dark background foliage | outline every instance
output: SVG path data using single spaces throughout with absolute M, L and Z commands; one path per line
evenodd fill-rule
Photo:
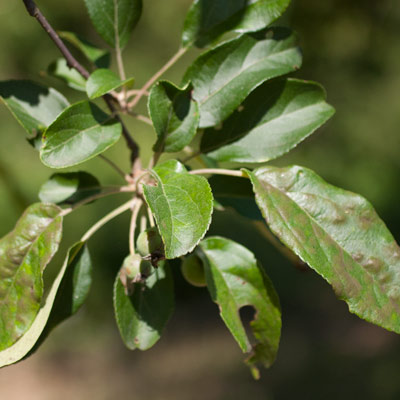
M 254 251 L 270 275 L 281 298 L 283 313 L 283 328 L 281 346 L 276 364 L 255 383 L 242 362 L 242 355 L 218 316 L 218 311 L 205 290 L 187 287 L 174 263 L 177 292 L 177 309 L 160 343 L 146 353 L 130 352 L 123 347 L 113 319 L 111 289 L 114 276 L 127 252 L 127 217 L 121 217 L 102 230 L 90 245 L 95 267 L 95 284 L 87 305 L 77 316 L 57 329 L 36 355 L 24 362 L 2 370 L 0 376 L 1 396 L 8 399 L 85 399 L 89 398 L 106 399 L 124 398 L 160 400 L 288 399 L 397 399 L 400 395 L 400 337 L 369 324 L 348 313 L 345 303 L 336 299 L 331 288 L 313 272 L 297 270 L 271 247 L 243 217 L 233 223 L 232 216 L 216 213 L 210 234 L 228 234 Z M 400 91 L 400 8 L 396 0 L 295 0 L 281 23 L 294 27 L 299 33 L 304 54 L 304 65 L 296 76 L 318 81 L 326 87 L 329 102 L 337 109 L 336 117 L 292 152 L 275 163 L 281 165 L 296 163 L 310 167 L 330 182 L 361 194 L 372 202 L 397 239 L 400 240 L 400 210 L 398 206 L 400 175 L 399 95 Z M 9 232 L 24 207 L 37 200 L 37 190 L 50 174 L 24 139 L 24 133 L 5 109 L 0 107 L 0 235 Z M 59 54 L 33 19 L 27 16 L 21 1 L 0 1 L 0 79 L 27 78 L 61 87 L 58 82 L 46 76 L 46 68 Z M 144 16 L 125 51 L 127 69 L 141 85 L 152 71 L 156 70 L 177 50 L 183 18 L 190 0 L 146 0 Z M 58 30 L 76 30 L 100 43 L 90 25 L 82 0 L 71 0 L 66 4 L 45 0 L 38 3 Z M 95 221 L 97 215 L 111 209 L 113 201 L 103 200 L 82 210 L 67 223 L 66 241 L 70 242 Z M 119 178 L 97 159 L 84 165 L 106 185 Z M 156 139 L 152 130 L 135 121 L 129 126 L 141 145 L 148 146 Z M 128 169 L 128 156 L 122 141 L 107 154 Z M 178 82 L 185 67 L 196 54 L 191 53 L 167 77 Z M 78 98 L 74 92 L 66 91 L 70 101 Z M 244 319 L 251 317 L 251 312 L 243 312 Z

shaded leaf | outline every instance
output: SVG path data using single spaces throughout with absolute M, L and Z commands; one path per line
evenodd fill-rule
M 90 76 L 86 84 L 86 90 L 87 94 L 90 99 L 94 99 L 102 96 L 109 92 L 119 88 L 123 86 L 132 86 L 135 79 L 131 78 L 123 81 L 112 71 L 108 69 L 96 69 Z
M 199 122 L 199 112 L 197 103 L 191 99 L 191 93 L 193 88 L 189 85 L 182 89 L 177 87 L 171 83 L 166 81 L 161 81 L 151 89 L 148 106 L 150 116 L 157 134 L 158 139 L 154 147 L 154 151 L 176 152 L 180 151 L 191 142 L 196 133 Z
M 35 137 L 54 121 L 57 117 L 69 104 L 67 100 L 60 93 L 53 89 L 42 86 L 30 81 L 22 80 L 12 80 L 0 82 L 0 97 L 17 120 L 28 133 L 31 137 Z
M 242 216 L 255 220 L 262 220 L 263 218 L 261 213 L 254 200 L 254 193 L 250 181 L 247 179 L 229 176 L 214 175 L 208 180 L 211 187 L 214 198 L 218 201 L 219 206 L 228 207 L 232 208 Z
M 0 296 L 2 300 L 0 304 L 0 350 L 10 347 L 29 329 L 39 310 L 43 293 L 43 285 L 42 272 L 50 261 L 57 250 L 61 239 L 62 224 L 61 209 L 55 205 L 51 204 L 36 203 L 28 208 L 20 218 L 14 230 L 0 240 Z
M 89 278 L 90 268 L 87 250 L 83 243 L 80 242 L 71 247 L 63 265 L 52 284 L 35 319 L 27 332 L 12 346 L 0 352 L 0 367 L 2 367 L 18 362 L 36 348 L 44 339 L 52 328 L 63 319 L 77 311 L 87 294 L 90 284 Z M 68 269 L 67 276 L 65 274 Z
M 265 28 L 275 20 L 285 11 L 291 0 L 231 0 L 227 2 L 226 0 L 195 0 L 188 13 L 185 20 L 182 38 L 183 46 L 188 46 L 195 44 L 199 47 L 203 47 L 210 43 L 227 31 L 246 32 L 254 32 Z
M 56 77 L 64 82 L 70 87 L 76 90 L 81 91 L 86 91 L 86 80 L 80 74 L 80 73 L 73 68 L 70 68 L 67 64 L 66 60 L 63 58 L 61 58 L 56 60 L 56 61 L 49 65 L 48 70 L 49 75 Z
M 42 162 L 46 165 L 53 168 L 60 168 L 72 166 L 83 162 L 100 154 L 117 142 L 121 134 L 121 127 L 120 123 L 113 119 L 94 104 L 86 101 L 75 104 L 66 109 L 48 128 L 43 136 L 43 145 L 40 152 Z
M 246 34 L 225 43 L 201 55 L 188 69 L 184 78 L 185 82 L 191 81 L 194 87 L 193 98 L 199 103 L 200 111 L 200 127 L 210 127 L 218 124 L 228 117 L 254 89 L 264 82 L 275 77 L 289 73 L 299 68 L 302 60 L 300 51 L 297 46 L 297 36 L 285 28 L 273 28 L 273 29 L 251 34 Z
M 110 66 L 111 58 L 110 52 L 106 50 L 97 47 L 79 35 L 72 32 L 63 31 L 58 33 L 61 38 L 67 41 L 71 44 L 77 49 L 90 61 L 98 68 L 107 68 Z
M 222 318 L 239 345 L 243 352 L 252 352 L 246 361 L 252 369 L 254 374 L 258 376 L 256 365 L 261 364 L 266 367 L 270 366 L 275 360 L 279 344 L 281 328 L 281 314 L 278 297 L 272 284 L 262 267 L 258 263 L 253 254 L 243 246 L 230 240 L 219 237 L 211 237 L 202 241 L 199 246 L 203 256 L 208 289 L 214 302 L 218 304 Z M 255 319 L 249 323 L 255 341 L 252 345 L 239 314 L 239 310 L 245 306 L 252 306 L 255 310 Z
M 201 146 L 202 151 L 208 153 L 208 156 L 218 161 L 247 162 L 265 162 L 278 157 L 289 151 L 311 134 L 334 114 L 334 109 L 325 102 L 325 92 L 321 86 L 315 83 L 291 79 L 268 82 L 256 89 L 244 102 L 240 111 L 236 111 L 223 125 L 222 129 L 218 130 L 209 128 L 203 136 Z
M 63 173 L 57 173 L 52 175 L 48 181 L 43 184 L 39 192 L 39 197 L 42 202 L 49 202 L 57 204 L 64 203 L 73 204 L 100 192 L 100 183 L 94 176 L 86 172 L 80 171 L 79 172 Z
M 142 0 L 84 0 L 89 13 L 90 18 L 97 32 L 108 44 L 114 48 L 123 48 L 127 43 L 133 29 L 134 29 L 140 18 L 142 10 Z
M 89 293 L 92 282 L 92 264 L 89 251 L 85 242 L 78 242 L 69 249 L 67 257 L 67 267 L 58 290 L 46 327 L 40 338 L 41 343 L 52 329 L 63 321 L 72 316 L 79 310 L 84 303 Z
M 166 259 L 176 258 L 189 252 L 194 248 L 206 233 L 210 225 L 213 208 L 213 200 L 210 187 L 205 177 L 189 175 L 182 164 L 174 160 L 170 160 L 154 168 L 152 173 L 157 186 L 143 185 L 145 199 L 156 219 L 158 228 L 164 243 Z
M 130 349 L 146 350 L 152 347 L 160 338 L 165 326 L 173 312 L 174 306 L 174 292 L 172 275 L 168 265 L 158 267 L 144 282 L 138 282 L 132 283 L 132 296 L 125 295 L 125 289 L 120 279 L 120 274 L 117 275 L 114 287 L 114 310 L 118 327 L 122 338 L 126 346 Z
M 285 168 L 264 167 L 248 173 L 252 180 L 257 202 L 270 228 L 286 246 L 293 250 L 298 256 L 332 285 L 338 297 L 346 301 L 351 312 L 368 321 L 400 334 L 400 282 L 398 271 L 400 264 L 400 250 L 394 239 L 371 205 L 362 197 L 328 184 L 312 171 L 302 167 L 294 166 Z

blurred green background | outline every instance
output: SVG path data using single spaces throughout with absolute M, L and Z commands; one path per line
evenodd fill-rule
M 177 293 L 176 311 L 160 342 L 148 352 L 129 352 L 121 343 L 112 313 L 112 281 L 127 251 L 128 215 L 118 218 L 97 234 L 90 246 L 95 268 L 95 282 L 88 302 L 78 315 L 55 330 L 36 354 L 28 360 L 0 371 L 1 396 L 5 399 L 129 399 L 146 400 L 339 399 L 400 399 L 400 337 L 369 324 L 348 313 L 346 304 L 336 299 L 330 287 L 313 272 L 300 272 L 284 259 L 261 237 L 247 220 L 215 213 L 211 234 L 226 234 L 251 248 L 262 262 L 272 279 L 281 298 L 283 317 L 282 340 L 277 362 L 270 370 L 262 370 L 262 380 L 255 382 L 242 362 L 243 355 L 219 319 L 217 307 L 210 300 L 206 290 L 188 287 L 182 280 L 178 267 L 174 264 Z M 274 162 L 280 165 L 296 163 L 312 168 L 330 182 L 361 194 L 371 201 L 396 237 L 400 240 L 400 208 L 398 204 L 400 189 L 400 8 L 397 0 L 295 0 L 281 23 L 294 27 L 300 35 L 305 64 L 296 76 L 319 81 L 327 90 L 329 102 L 335 106 L 337 113 L 329 123 L 288 155 Z M 37 189 L 53 173 L 40 163 L 37 154 L 26 142 L 23 131 L 4 107 L 0 107 L 0 235 L 9 232 L 25 206 L 37 200 Z M 0 5 L 0 79 L 26 78 L 50 84 L 59 89 L 64 89 L 56 80 L 46 77 L 46 68 L 59 54 L 43 31 L 26 13 L 21 1 L 2 1 Z M 144 15 L 125 53 L 127 71 L 135 76 L 138 87 L 178 49 L 182 21 L 191 0 L 144 0 Z M 71 0 L 67 3 L 44 0 L 37 2 L 57 30 L 73 30 L 101 44 L 90 25 L 82 0 Z M 68 244 L 92 224 L 99 213 L 105 213 L 124 199 L 117 198 L 98 202 L 81 210 L 66 223 L 65 239 Z M 104 185 L 120 183 L 119 177 L 99 159 L 84 164 L 84 169 L 98 176 Z M 127 121 L 136 139 L 144 146 L 150 147 L 155 137 L 151 129 L 139 122 Z M 128 156 L 122 141 L 106 154 L 127 171 Z M 194 50 L 165 76 L 178 83 L 185 68 L 198 53 Z M 72 101 L 80 96 L 67 89 L 66 96 Z

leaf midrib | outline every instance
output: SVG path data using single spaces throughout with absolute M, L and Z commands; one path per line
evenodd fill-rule
M 233 78 L 223 84 L 220 88 L 211 94 L 207 95 L 203 100 L 198 102 L 201 107 L 212 98 L 215 96 L 234 81 L 242 74 L 245 74 L 250 69 L 257 65 L 262 63 L 266 60 L 270 60 L 277 56 L 281 55 L 287 52 L 293 51 L 296 47 L 291 47 L 281 51 L 275 52 L 251 64 L 245 68 L 238 70 L 240 71 L 231 77 Z M 271 76 L 265 76 L 259 84 L 271 78 Z M 252 48 L 255 46 L 253 44 Z

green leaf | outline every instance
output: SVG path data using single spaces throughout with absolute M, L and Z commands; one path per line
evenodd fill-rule
M 108 44 L 114 48 L 123 48 L 128 42 L 132 30 L 134 29 L 140 18 L 142 10 L 142 0 L 84 0 L 92 22 L 97 32 Z
M 61 239 L 62 223 L 61 209 L 55 205 L 51 204 L 36 203 L 28 208 L 20 218 L 14 230 L 0 240 L 0 296 L 2 300 L 0 304 L 0 350 L 10 347 L 29 329 L 39 310 L 43 293 L 43 283 L 42 274 L 45 267 L 50 261 L 57 250 Z
M 76 313 L 84 303 L 89 293 L 92 282 L 92 264 L 89 251 L 85 242 L 78 242 L 69 249 L 66 261 L 68 266 L 58 289 L 50 315 L 44 331 L 41 336 L 39 342 L 42 343 L 52 329 L 62 322 Z
M 73 105 L 68 108 L 48 127 L 43 136 L 43 145 L 40 152 L 42 162 L 46 165 L 53 168 L 60 168 L 72 166 L 81 163 L 102 153 L 117 142 L 121 134 L 121 127 L 120 123 L 106 114 L 94 104 L 86 101 L 82 101 Z
M 204 260 L 207 285 L 213 301 L 218 304 L 222 318 L 239 345 L 243 352 L 251 352 L 247 362 L 257 376 L 256 364 L 259 363 L 268 368 L 275 360 L 279 344 L 281 328 L 281 314 L 279 300 L 271 282 L 264 271 L 250 251 L 239 244 L 227 239 L 219 237 L 210 237 L 200 243 L 201 254 Z M 250 324 L 251 331 L 255 341 L 252 345 L 239 314 L 239 310 L 245 306 L 252 306 L 255 311 L 255 318 Z
M 189 68 L 184 77 L 185 82 L 191 81 L 194 87 L 193 97 L 200 105 L 200 127 L 210 127 L 218 124 L 228 117 L 256 87 L 268 80 L 293 71 L 299 68 L 302 60 L 300 51 L 297 46 L 297 36 L 285 28 L 273 28 L 273 29 L 251 34 L 246 34 L 225 43 L 201 55 Z
M 334 109 L 325 102 L 325 93 L 322 87 L 315 83 L 290 79 L 268 82 L 256 89 L 243 103 L 240 111 L 236 111 L 223 125 L 222 129 L 218 130 L 210 128 L 204 133 L 201 144 L 201 150 L 217 161 L 246 162 L 265 162 L 276 158 L 289 151 L 327 121 L 334 113 Z
M 168 265 L 166 264 L 156 269 L 154 273 L 147 278 L 144 282 L 138 282 L 132 283 L 132 295 L 128 296 L 118 274 L 115 281 L 114 290 L 114 308 L 117 324 L 122 338 L 126 346 L 131 350 L 137 349 L 142 350 L 146 350 L 152 347 L 160 338 L 164 328 L 173 312 L 174 306 L 174 292 L 172 275 Z
M 264 167 L 248 173 L 253 183 L 257 202 L 270 228 L 286 246 L 293 250 L 298 256 L 332 285 L 338 297 L 346 301 L 351 312 L 368 321 L 400 334 L 400 280 L 398 274 L 400 266 L 400 250 L 394 239 L 369 202 L 360 196 L 328 184 L 312 171 L 298 166 L 284 168 Z
M 65 59 L 61 58 L 56 60 L 56 61 L 49 65 L 48 70 L 49 75 L 56 77 L 64 82 L 70 87 L 76 90 L 81 91 L 86 91 L 86 80 L 73 68 L 69 68 Z
M 110 52 L 106 50 L 97 47 L 79 35 L 72 32 L 63 31 L 58 33 L 61 38 L 67 41 L 71 44 L 77 49 L 90 61 L 98 68 L 107 68 L 110 66 L 111 58 Z
M 119 88 L 123 86 L 132 86 L 135 79 L 131 78 L 123 81 L 112 71 L 108 69 L 98 69 L 91 74 L 87 82 L 86 86 L 86 90 L 87 94 L 90 99 L 94 99 L 103 96 L 109 92 Z
M 250 181 L 247 179 L 229 176 L 214 175 L 208 180 L 211 187 L 214 198 L 217 200 L 220 206 L 232 208 L 242 216 L 255 220 L 262 220 L 263 218 L 254 200 L 254 193 Z
M 195 0 L 188 13 L 185 20 L 182 38 L 182 42 L 184 47 L 194 44 L 199 47 L 203 47 L 209 44 L 227 31 L 246 32 L 254 32 L 265 28 L 275 20 L 285 11 L 291 0 L 232 0 L 228 1 L 224 0 Z
M 85 298 L 90 284 L 89 280 L 90 262 L 87 251 L 83 243 L 80 242 L 71 247 L 64 263 L 58 274 L 52 284 L 35 319 L 27 332 L 12 346 L 0 352 L 0 368 L 15 363 L 25 357 L 42 342 L 50 330 L 52 328 L 69 314 L 76 312 Z
M 92 196 L 100 192 L 100 183 L 94 176 L 86 172 L 78 171 L 80 172 L 62 173 L 57 173 L 52 175 L 48 181 L 43 184 L 39 192 L 39 197 L 42 202 L 49 202 L 57 204 L 64 203 L 73 204 Z
M 181 89 L 169 82 L 165 81 L 161 81 L 151 89 L 148 106 L 150 116 L 157 134 L 158 139 L 154 147 L 154 151 L 176 152 L 180 151 L 191 142 L 196 133 L 199 122 L 199 111 L 197 103 L 191 99 L 192 86 L 188 84 L 185 88 Z
M 51 124 L 64 109 L 69 106 L 68 102 L 60 93 L 53 89 L 42 86 L 30 81 L 21 80 L 0 81 L 0 97 L 4 103 L 24 129 L 26 130 L 30 137 L 35 137 Z
M 208 230 L 213 209 L 213 200 L 211 190 L 207 180 L 203 177 L 189 174 L 181 163 L 174 160 L 170 160 L 154 168 L 152 174 L 156 181 L 157 186 L 144 185 L 144 193 L 145 199 L 156 219 L 158 228 L 163 240 L 167 259 L 177 258 L 193 250 Z

